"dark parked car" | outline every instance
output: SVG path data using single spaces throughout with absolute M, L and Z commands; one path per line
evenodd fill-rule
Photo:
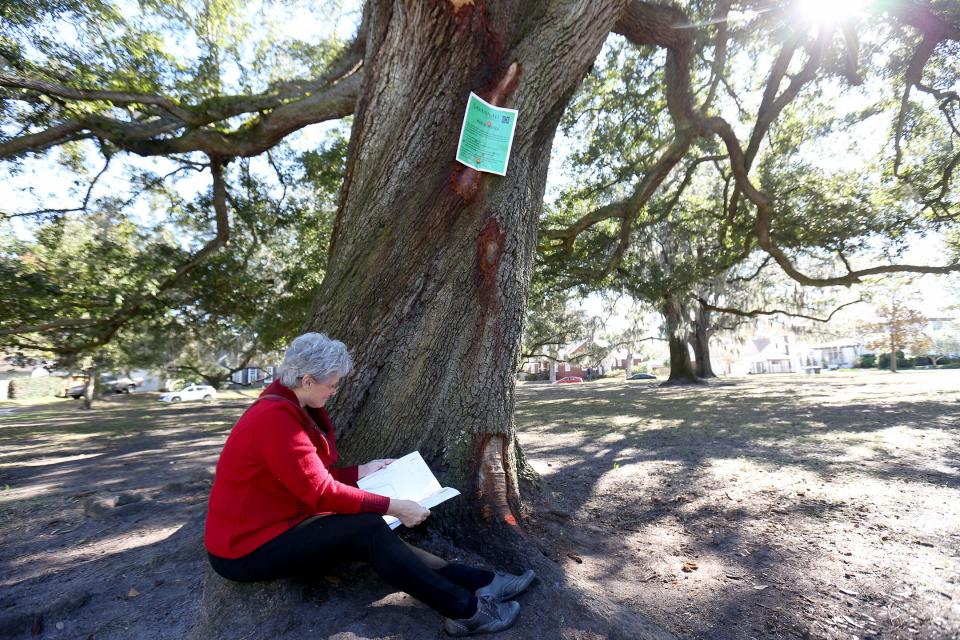
M 641 380 L 656 379 L 656 376 L 648 373 L 636 373 L 627 378 L 627 380 Z

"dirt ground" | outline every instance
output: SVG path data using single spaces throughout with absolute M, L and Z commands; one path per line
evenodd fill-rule
M 568 579 L 619 605 L 642 613 L 679 638 L 960 639 L 960 370 L 956 371 L 865 372 L 724 379 L 702 388 L 658 388 L 655 383 L 604 381 L 559 387 L 531 383 L 519 386 L 516 418 L 524 451 L 554 499 L 550 510 L 534 510 L 527 525 L 540 550 L 561 565 Z M 213 466 L 229 427 L 250 400 L 236 395 L 212 404 L 161 405 L 147 394 L 113 398 L 93 412 L 79 411 L 71 400 L 40 406 L 0 406 L 0 638 L 179 638 L 188 636 L 197 618 L 205 565 L 197 537 Z M 312 589 L 315 598 L 329 602 L 326 622 L 301 637 L 368 638 L 440 638 L 438 617 L 381 585 L 368 572 L 348 584 L 343 575 L 329 575 Z M 537 616 L 525 609 L 517 629 L 501 637 L 554 638 L 561 634 L 539 630 Z

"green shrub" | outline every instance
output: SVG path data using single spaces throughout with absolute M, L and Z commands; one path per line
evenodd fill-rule
M 906 358 L 903 351 L 898 350 L 896 353 L 897 355 L 897 369 L 906 369 L 913 368 L 916 364 L 915 360 L 911 358 Z M 879 356 L 877 367 L 881 369 L 890 369 L 890 353 L 884 353 Z
M 860 357 L 857 366 L 864 368 L 873 368 L 877 366 L 877 358 L 875 354 L 865 354 Z
M 45 376 L 37 378 L 17 378 L 10 381 L 10 397 L 16 399 L 32 399 L 59 396 L 63 394 L 65 386 L 65 379 L 58 376 Z

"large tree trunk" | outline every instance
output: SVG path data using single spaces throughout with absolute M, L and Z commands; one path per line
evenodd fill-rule
M 693 370 L 686 338 L 689 330 L 683 314 L 682 305 L 676 297 L 672 296 L 665 301 L 662 310 L 666 323 L 670 355 L 670 376 L 663 384 L 668 386 L 677 385 L 698 384 L 703 382 Z
M 704 379 L 717 377 L 712 368 L 709 344 L 709 329 L 710 313 L 702 303 L 698 303 L 696 315 L 693 325 L 693 330 L 690 335 L 690 343 L 694 351 L 696 363 L 695 373 L 697 377 Z
M 419 450 L 444 483 L 459 488 L 464 496 L 437 509 L 435 517 L 448 525 L 480 519 L 515 528 L 519 504 L 515 447 L 513 368 L 516 362 L 536 240 L 536 231 L 554 133 L 566 103 L 588 70 L 622 8 L 619 2 L 560 3 L 527 0 L 510 3 L 394 1 L 371 4 L 364 66 L 365 82 L 353 123 L 347 170 L 334 230 L 327 274 L 307 326 L 348 343 L 356 368 L 331 406 L 344 459 L 355 462 Z M 472 90 L 491 102 L 520 110 L 506 177 L 480 174 L 453 161 L 468 95 Z M 473 525 L 459 530 L 491 530 Z
M 419 450 L 444 484 L 459 488 L 464 495 L 437 508 L 432 519 L 447 531 L 498 539 L 483 550 L 488 557 L 504 554 L 503 568 L 535 567 L 541 580 L 529 596 L 538 610 L 558 611 L 560 615 L 521 620 L 519 633 L 528 637 L 537 626 L 550 637 L 667 638 L 667 634 L 635 612 L 605 600 L 583 588 L 518 534 L 519 478 L 528 475 L 514 434 L 514 367 L 516 363 L 536 241 L 536 233 L 553 137 L 565 105 L 589 68 L 623 8 L 623 0 L 585 2 L 448 0 L 398 0 L 368 3 L 363 89 L 355 112 L 347 166 L 325 279 L 306 327 L 345 341 L 352 351 L 355 367 L 331 405 L 343 460 L 357 462 Z M 454 162 L 455 149 L 469 92 L 520 111 L 506 177 L 478 173 Z M 216 609 L 217 598 L 204 609 Z

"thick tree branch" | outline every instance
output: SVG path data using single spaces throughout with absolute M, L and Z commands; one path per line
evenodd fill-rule
M 99 322 L 94 319 L 60 319 L 45 323 L 30 325 L 23 325 L 14 327 L 0 328 L 0 336 L 29 334 L 34 333 L 40 333 L 56 329 L 63 329 L 68 328 L 73 329 L 92 326 Z
M 362 82 L 362 74 L 358 71 L 329 88 L 312 94 L 299 100 L 282 104 L 261 117 L 256 117 L 231 133 L 224 133 L 208 128 L 190 130 L 176 137 L 156 137 L 156 124 L 137 126 L 125 125 L 117 127 L 115 122 L 102 119 L 86 122 L 87 128 L 122 149 L 143 156 L 168 155 L 180 153 L 202 152 L 212 156 L 231 157 L 246 157 L 258 155 L 273 147 L 288 135 L 309 125 L 347 116 L 353 112 Z
M 80 122 L 73 120 L 69 120 L 40 132 L 13 137 L 9 140 L 0 143 L 0 158 L 9 158 L 28 152 L 38 152 L 57 145 L 84 137 L 81 133 L 84 128 Z
M 698 299 L 701 305 L 706 309 L 713 312 L 722 313 L 743 317 L 754 318 L 763 315 L 782 315 L 810 320 L 823 323 L 829 322 L 836 313 L 847 307 L 863 302 L 864 300 L 860 299 L 843 304 L 833 310 L 826 318 L 822 318 L 784 310 L 776 309 L 769 310 L 761 309 L 746 311 L 734 308 L 716 306 L 711 304 L 702 297 Z
M 275 92 L 260 95 L 224 97 L 187 107 L 168 97 L 130 92 L 78 89 L 40 79 L 0 73 L 0 85 L 66 100 L 65 109 L 70 112 L 69 101 L 82 102 L 95 101 L 121 105 L 143 105 L 151 108 L 141 120 L 127 121 L 76 110 L 71 119 L 41 132 L 16 137 L 0 144 L 0 158 L 12 157 L 27 152 L 41 150 L 68 140 L 94 135 L 110 141 L 120 149 L 146 156 L 196 152 L 227 157 L 242 157 L 256 155 L 270 148 L 289 134 L 310 125 L 352 114 L 362 83 L 361 52 L 356 42 L 327 74 L 314 81 L 281 84 Z M 225 133 L 209 126 L 245 114 L 258 114 L 233 131 Z
M 157 106 L 188 125 L 199 126 L 206 124 L 205 119 L 193 109 L 183 107 L 171 99 L 161 96 L 132 92 L 78 89 L 40 79 L 30 78 L 0 72 L 0 86 L 11 88 L 29 90 L 43 95 L 52 96 L 74 101 L 99 101 L 122 105 L 136 104 Z
M 738 187 L 757 209 L 754 231 L 759 245 L 773 257 L 787 275 L 804 285 L 821 287 L 828 286 L 847 286 L 861 282 L 864 277 L 881 274 L 901 272 L 943 274 L 960 271 L 960 263 L 938 266 L 906 265 L 886 265 L 851 271 L 841 276 L 821 278 L 809 276 L 799 271 L 788 256 L 774 241 L 771 236 L 771 227 L 774 211 L 773 204 L 769 197 L 754 186 L 747 175 L 744 153 L 732 128 L 726 121 L 718 117 L 706 119 L 705 124 L 720 137 L 727 149 L 731 167 Z

